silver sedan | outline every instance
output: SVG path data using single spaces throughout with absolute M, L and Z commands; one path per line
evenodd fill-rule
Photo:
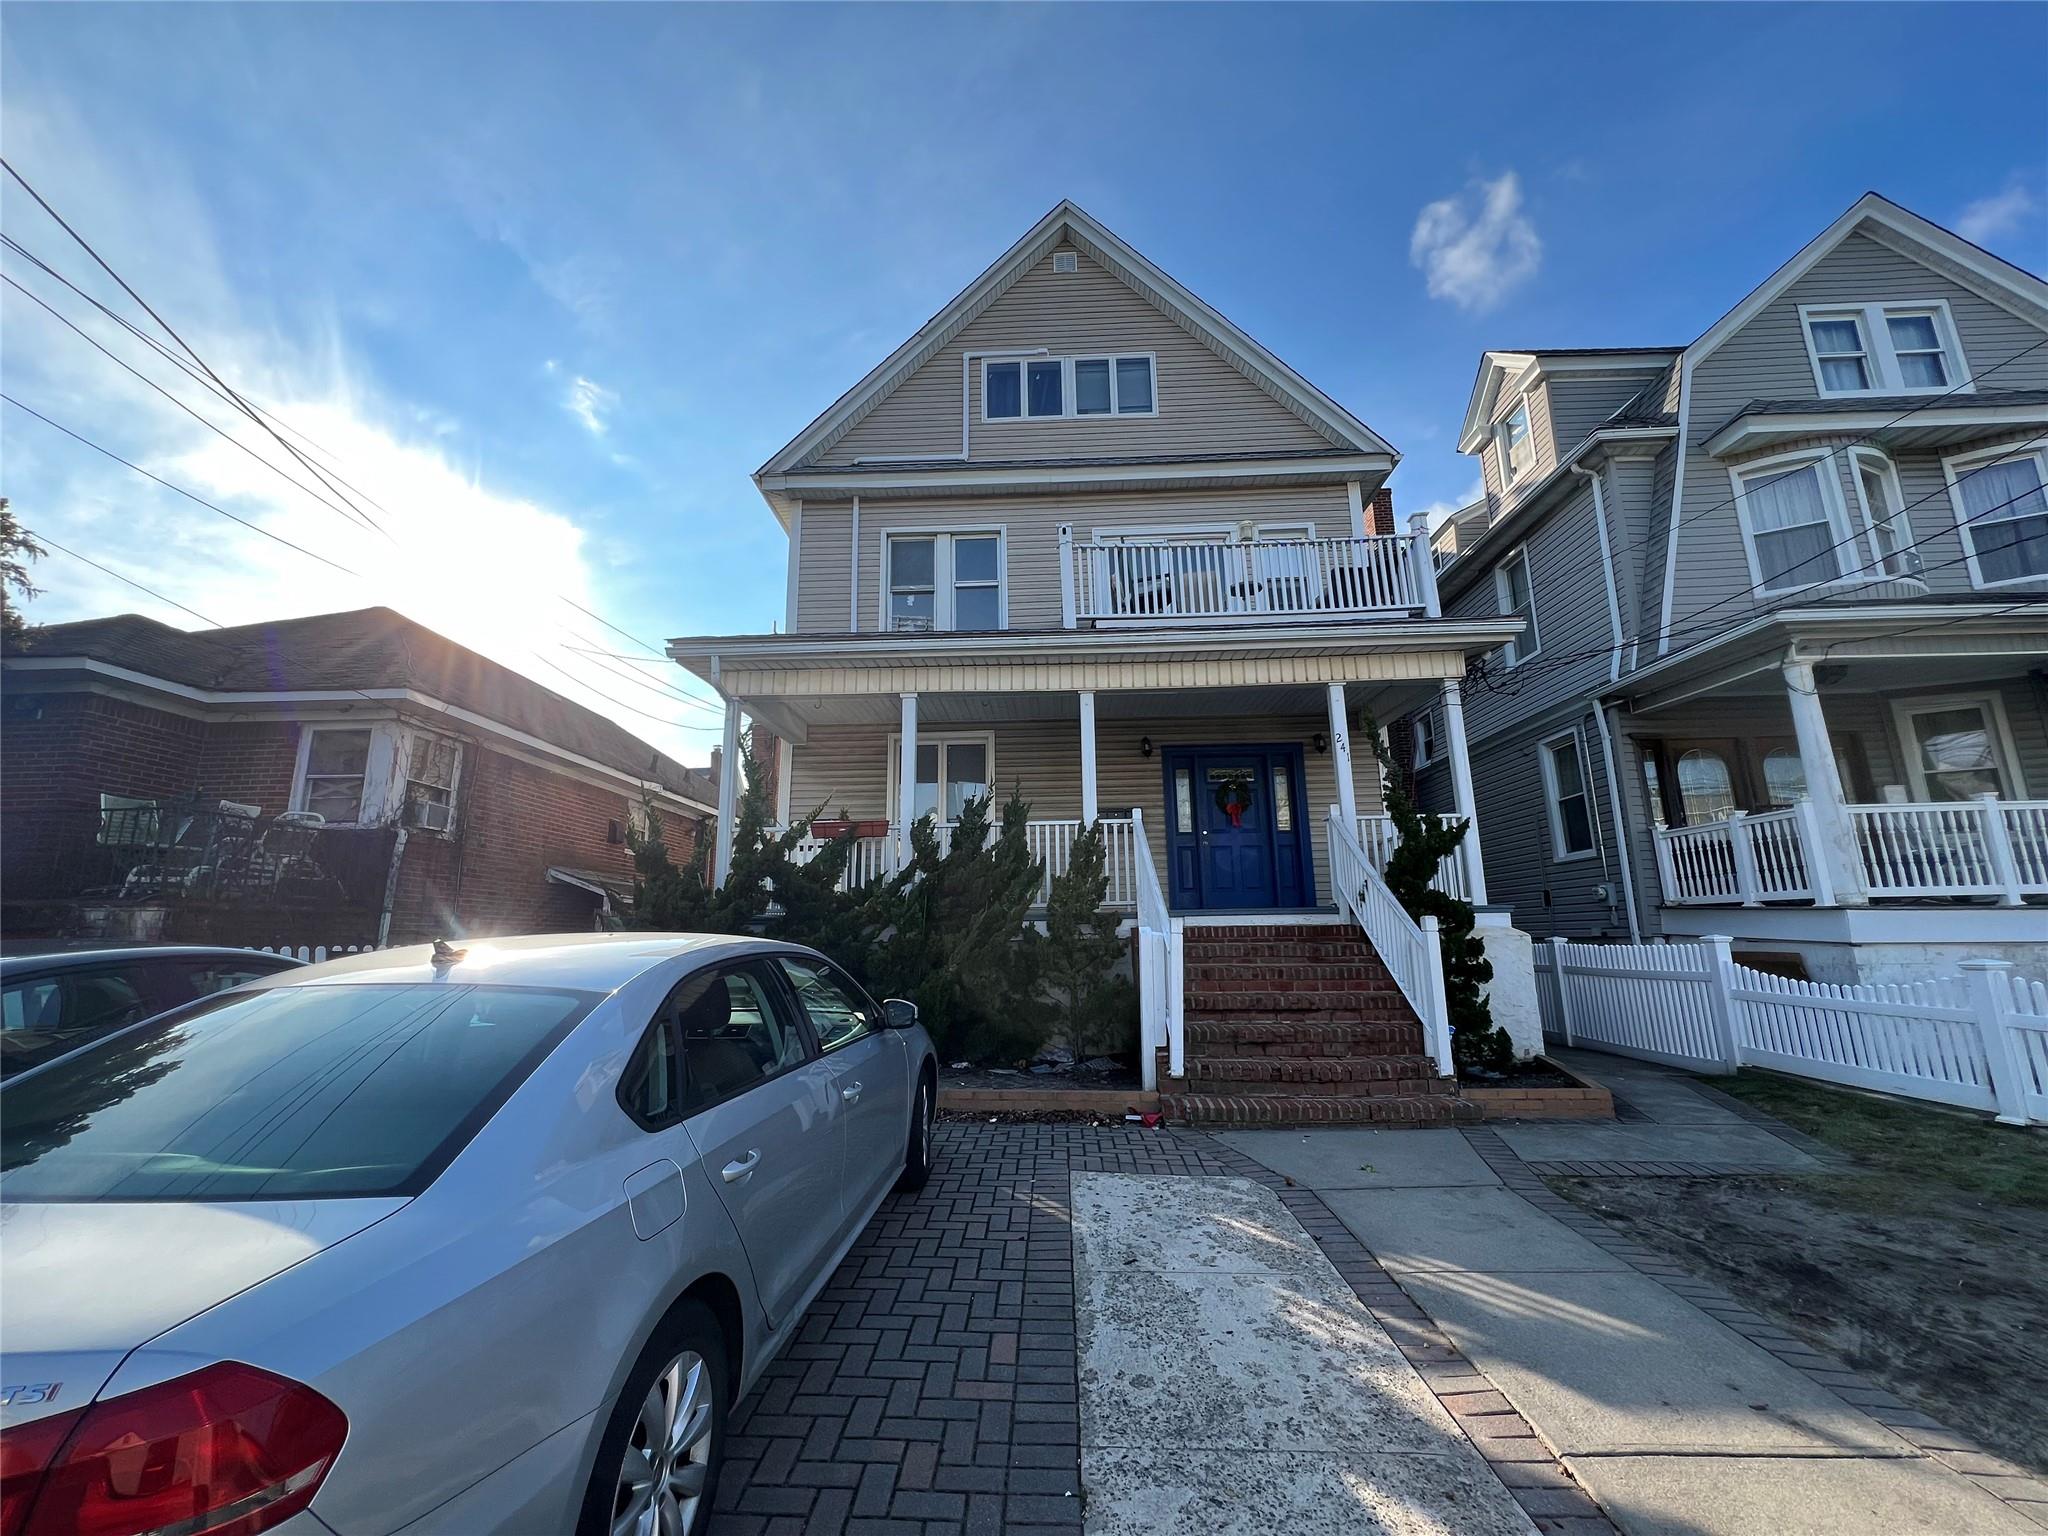
M 824 956 L 786 944 L 711 936 L 581 935 L 387 951 L 293 972 L 142 1023 L 0 1088 L 0 1386 L 0 1536 L 284 1533 L 288 1536 L 378 1536 L 391 1532 L 688 1536 L 709 1521 L 727 1415 L 795 1331 L 802 1314 L 892 1187 L 920 1187 L 931 1170 L 936 1061 L 910 1004 L 878 1005 Z

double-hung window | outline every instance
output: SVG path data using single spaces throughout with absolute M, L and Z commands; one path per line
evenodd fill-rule
M 1533 589 L 1527 547 L 1512 552 L 1495 570 L 1497 598 L 1502 616 L 1524 619 L 1526 626 L 1522 633 L 1507 642 L 1504 648 L 1508 664 L 1514 666 L 1536 655 L 1541 647 L 1533 601 Z
M 1511 486 L 1533 463 L 1535 449 L 1529 408 L 1526 397 L 1498 427 L 1497 438 L 1503 486 Z
M 2048 579 L 2048 453 L 2026 443 L 1943 461 L 1973 586 L 1981 588 Z
M 983 360 L 983 419 L 987 421 L 1145 416 L 1156 415 L 1155 356 L 1146 353 L 1010 359 L 992 358 Z
M 1801 323 L 1819 391 L 1825 397 L 1865 394 L 1908 394 L 1940 392 L 1969 386 L 1969 377 L 1947 304 L 1939 300 L 1920 303 L 1867 304 L 1801 308 Z
M 1544 741 L 1539 749 L 1547 799 L 1554 858 L 1561 861 L 1590 857 L 1595 850 L 1595 834 L 1591 799 L 1585 774 L 1583 746 L 1576 730 Z
M 993 736 L 983 734 L 929 738 L 920 734 L 916 754 L 913 818 L 935 815 L 947 823 L 957 820 L 967 800 L 989 794 L 993 778 Z M 897 782 L 900 760 L 900 737 L 891 737 L 889 749 L 889 803 L 892 814 L 899 803 Z
M 1858 448 L 1851 451 L 1850 457 L 1865 524 L 1870 538 L 1874 571 L 1887 576 L 1906 576 L 1917 570 L 1919 564 L 1895 468 L 1885 455 L 1873 449 Z
M 405 793 L 407 822 L 427 830 L 447 831 L 452 824 L 460 746 L 455 742 L 422 734 L 413 737 L 407 766 Z
M 1907 755 L 1907 767 L 1919 799 L 1926 801 L 1964 801 L 1984 792 L 2011 798 L 2020 782 L 2009 728 L 2001 703 L 1994 693 L 1894 700 L 1894 715 Z
M 366 785 L 373 732 L 369 727 L 352 728 L 308 728 L 298 791 L 294 798 L 294 809 L 318 813 L 329 823 L 354 824 L 363 820 Z
M 1428 709 L 1414 717 L 1412 767 L 1417 770 L 1427 767 L 1436 757 L 1433 715 Z
M 1837 579 L 1847 573 L 1857 561 L 1848 552 L 1853 540 L 1842 528 L 1837 504 L 1841 493 L 1831 459 L 1808 460 L 1787 466 L 1782 461 L 1747 472 L 1733 471 L 1742 525 L 1750 554 L 1755 587 L 1766 593 L 1786 592 Z
M 1001 629 L 1005 621 L 1002 537 L 999 530 L 921 534 L 890 534 L 886 539 L 887 580 L 885 625 L 893 631 L 956 631 Z

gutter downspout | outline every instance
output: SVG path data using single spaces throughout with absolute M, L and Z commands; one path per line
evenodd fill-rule
M 1594 702 L 1594 718 L 1602 746 L 1611 821 L 1615 830 L 1622 895 L 1631 943 L 1640 945 L 1642 940 L 1635 896 L 1628 828 L 1623 813 L 1619 782 L 1616 770 L 1616 757 L 1605 707 L 1596 695 Z
M 379 921 L 376 944 L 380 950 L 388 945 L 389 931 L 394 908 L 403 857 L 408 841 L 409 829 L 401 823 L 397 828 L 386 884 L 383 905 Z
M 1613 643 L 1609 668 L 1609 682 L 1618 679 L 1625 642 L 1613 561 L 1605 511 L 1602 471 L 1588 470 L 1575 461 L 1569 467 L 1572 473 L 1590 480 L 1593 497 L 1593 504 Z

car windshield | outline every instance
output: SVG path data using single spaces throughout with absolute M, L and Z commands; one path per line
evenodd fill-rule
M 0 1198 L 9 1201 L 219 1201 L 412 1195 L 425 1188 L 597 999 L 583 992 L 436 983 L 288 986 L 237 996 L 151 1021 L 6 1085 L 0 1104 Z

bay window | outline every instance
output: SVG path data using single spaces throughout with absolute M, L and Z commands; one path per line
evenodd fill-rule
M 1970 379 L 1946 302 L 1801 306 L 1802 329 L 1819 392 L 1824 398 L 1861 394 L 1915 394 L 1970 389 Z
M 897 632 L 994 630 L 1005 627 L 1004 564 L 1001 530 L 885 535 L 886 570 L 884 627 Z
M 1755 588 L 1766 593 L 1787 592 L 1845 576 L 1855 561 L 1845 558 L 1848 539 L 1838 505 L 1841 492 L 1830 459 L 1808 459 L 1788 466 L 1778 459 L 1766 467 L 1731 471 Z
M 2048 579 L 2048 453 L 2037 447 L 2021 444 L 1943 461 L 1972 583 L 1978 589 Z
M 1886 576 L 1911 575 L 1919 566 L 1895 469 L 1888 457 L 1873 449 L 1857 448 L 1850 453 L 1855 482 L 1871 544 L 1874 570 Z

